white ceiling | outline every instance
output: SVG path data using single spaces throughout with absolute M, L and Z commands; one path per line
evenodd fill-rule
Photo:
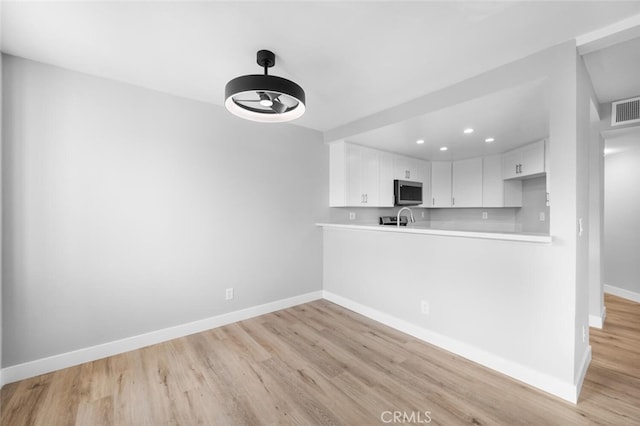
M 228 80 L 240 75 L 261 72 L 255 62 L 255 52 L 265 47 L 278 55 L 273 74 L 292 79 L 304 87 L 307 94 L 307 112 L 296 124 L 324 131 L 410 100 L 512 61 L 639 13 L 639 1 L 533 2 L 269 2 L 23 2 L 4 1 L 2 5 L 1 50 L 7 53 L 95 75 L 122 81 L 222 106 L 224 86 Z
M 544 138 L 549 135 L 549 109 L 547 87 L 542 80 L 518 87 L 502 91 L 401 122 L 357 135 L 346 140 L 351 142 L 393 152 L 399 152 L 413 157 L 434 160 L 455 160 L 501 153 L 527 143 Z M 473 133 L 463 134 L 465 127 L 474 129 Z M 490 137 L 494 138 L 494 142 L 486 143 L 485 139 Z M 425 140 L 424 144 L 416 144 L 417 139 Z M 445 152 L 439 151 L 442 146 L 449 148 Z
M 635 38 L 609 47 L 586 54 L 583 57 L 590 76 L 599 102 L 606 103 L 640 95 L 640 38 Z

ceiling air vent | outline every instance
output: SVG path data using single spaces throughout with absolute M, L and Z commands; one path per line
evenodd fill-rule
M 614 126 L 633 123 L 640 122 L 640 97 L 612 102 L 612 120 L 611 125 Z

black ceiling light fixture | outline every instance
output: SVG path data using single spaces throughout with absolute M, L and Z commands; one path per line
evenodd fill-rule
M 257 54 L 257 64 L 264 68 L 264 74 L 247 75 L 235 78 L 228 82 L 225 87 L 225 107 L 232 113 L 242 118 L 259 122 L 284 122 L 296 119 L 303 115 L 305 111 L 305 92 L 298 84 L 281 77 L 268 75 L 268 68 L 275 66 L 275 54 L 267 50 L 259 50 Z

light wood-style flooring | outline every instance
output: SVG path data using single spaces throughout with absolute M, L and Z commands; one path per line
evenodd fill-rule
M 326 301 L 317 301 L 205 332 L 7 385 L 1 391 L 1 424 L 7 426 L 30 425 L 163 425 L 288 424 L 353 425 L 426 423 L 446 425 L 470 424 L 479 425 L 579 425 L 583 424 L 640 425 L 640 305 L 607 295 L 606 302 L 608 316 L 603 330 L 591 330 L 593 357 L 578 405 L 573 405 L 522 384 L 474 363 L 400 333 Z

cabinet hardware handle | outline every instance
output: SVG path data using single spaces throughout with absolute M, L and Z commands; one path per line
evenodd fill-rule
M 368 194 L 365 194 L 365 203 L 368 203 Z
M 435 198 L 432 198 L 432 205 L 435 205 Z
M 455 197 L 452 197 L 452 205 L 455 206 Z

